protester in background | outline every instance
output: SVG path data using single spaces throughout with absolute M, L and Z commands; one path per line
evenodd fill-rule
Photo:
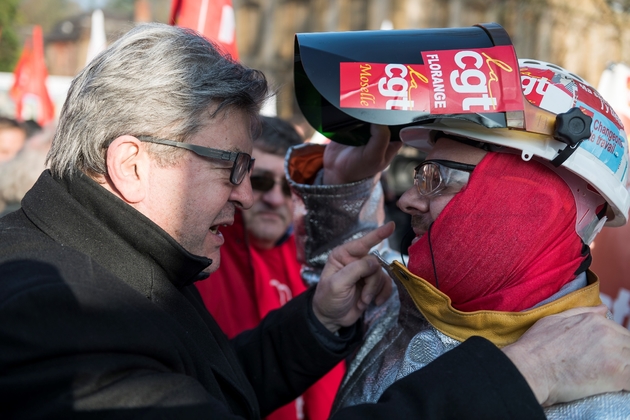
M 613 171 L 601 163 L 610 156 L 578 150 L 575 158 L 562 166 L 549 163 L 557 153 L 548 146 L 551 142 L 562 150 L 562 142 L 529 131 L 487 127 L 446 117 L 401 129 L 401 141 L 426 153 L 426 159 L 414 169 L 414 184 L 399 198 L 398 206 L 411 216 L 411 225 L 416 237 L 410 246 L 407 266 L 400 261 L 384 265 L 396 282 L 398 294 L 383 307 L 369 308 L 364 317 L 368 326 L 363 345 L 352 358 L 333 410 L 378 401 L 392 383 L 429 366 L 432 361 L 479 335 L 511 354 L 514 344 L 537 321 L 551 315 L 563 317 L 570 313 L 579 314 L 575 322 L 592 323 L 580 307 L 595 307 L 594 313 L 625 337 L 626 345 L 630 332 L 603 318 L 606 308 L 600 303 L 598 278 L 588 270 L 591 260 L 588 245 L 607 220 L 617 225 L 627 222 L 630 201 L 624 187 L 629 161 L 622 157 Z M 319 170 L 323 185 L 291 182 L 306 206 L 304 222 L 297 230 L 308 233 L 337 214 L 338 226 L 329 227 L 327 238 L 307 237 L 307 261 L 319 262 L 330 238 L 352 237 L 369 219 L 369 208 L 373 207 L 372 191 L 380 169 L 390 162 L 392 151 L 400 147 L 400 142 L 390 143 L 388 131 L 376 126 L 369 143 L 361 148 L 332 143 L 324 148 L 307 145 L 291 149 L 287 166 L 291 180 L 310 178 L 306 174 Z M 593 111 L 586 104 L 599 104 L 600 98 L 581 79 L 554 65 L 526 59 L 520 72 L 528 77 L 547 76 L 550 94 L 526 99 L 556 114 L 568 113 L 574 123 L 586 121 L 587 126 L 607 127 L 609 138 L 619 140 L 621 152 L 629 145 L 618 121 L 605 104 Z M 539 398 L 549 418 L 626 419 L 630 417 L 630 392 L 617 392 L 603 394 L 566 404 L 556 404 L 567 400 Z M 612 346 L 601 350 L 600 357 L 618 358 L 627 366 L 630 361 L 630 348 Z M 574 339 L 566 349 L 577 354 L 598 343 L 598 337 L 591 335 Z M 525 160 L 538 145 L 548 145 L 547 153 Z M 300 161 L 313 162 L 315 154 L 323 152 L 322 166 L 304 165 Z M 351 206 L 345 193 L 351 185 L 357 193 Z M 577 116 L 578 105 L 594 117 Z M 383 256 L 392 261 L 397 255 L 384 249 Z M 537 375 L 543 377 L 550 373 L 541 367 Z M 454 417 L 468 418 L 465 410 Z M 317 264 L 311 264 L 310 273 L 316 272 Z M 575 89 L 559 91 L 562 85 Z
M 29 119 L 22 122 L 21 125 L 25 130 L 26 132 L 27 139 L 31 138 L 43 130 L 43 127 L 36 121 L 32 119 Z M 49 123 L 45 125 L 48 127 L 53 123 Z M 54 133 L 54 128 L 53 131 Z
M 277 117 L 261 116 L 262 131 L 259 137 L 254 140 L 252 156 L 255 160 L 251 181 L 254 196 L 252 208 L 246 209 L 237 209 L 233 225 L 220 228 L 225 240 L 221 250 L 221 267 L 206 280 L 195 283 L 208 309 L 227 336 L 231 338 L 258 325 L 270 310 L 277 309 L 296 296 L 306 291 L 307 287 L 300 277 L 300 264 L 297 259 L 295 240 L 292 223 L 293 217 L 293 204 L 289 187 L 284 175 L 284 158 L 289 147 L 303 143 L 303 138 L 289 122 Z M 328 419 L 333 400 L 344 373 L 344 366 L 340 364 L 305 392 L 301 397 L 266 417 L 270 420 L 295 420 L 299 419 L 322 420 Z
M 16 120 L 8 117 L 0 117 L 0 162 L 4 162 L 13 158 L 19 150 L 21 150 L 27 137 L 26 129 Z
M 13 211 L 19 209 L 21 200 L 27 192 L 33 185 L 45 167 L 46 156 L 49 150 L 54 132 L 54 126 L 50 125 L 44 130 L 35 122 L 31 120 L 21 124 L 28 134 L 22 148 L 10 159 L 0 163 L 0 217 Z

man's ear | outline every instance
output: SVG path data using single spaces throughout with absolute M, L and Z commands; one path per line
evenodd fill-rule
M 143 147 L 142 142 L 133 136 L 125 135 L 115 139 L 109 146 L 107 152 L 107 168 L 111 186 L 120 196 L 124 200 L 129 203 L 137 203 L 141 201 L 145 198 L 148 187 L 148 177 L 150 170 L 151 161 L 149 155 Z

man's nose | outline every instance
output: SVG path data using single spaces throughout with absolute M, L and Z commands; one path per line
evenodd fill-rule
M 253 205 L 254 201 L 253 192 L 251 184 L 250 176 L 245 176 L 243 180 L 240 184 L 233 187 L 230 197 L 230 200 L 237 203 L 237 205 L 245 209 L 249 209 Z
M 284 204 L 286 198 L 282 190 L 282 180 L 275 180 L 274 186 L 269 190 L 263 193 L 261 197 L 265 202 L 272 206 L 276 207 L 280 206 Z
M 429 199 L 419 194 L 415 186 L 413 186 L 403 193 L 397 203 L 398 208 L 402 211 L 408 214 L 412 215 L 420 213 L 427 213 L 429 210 Z

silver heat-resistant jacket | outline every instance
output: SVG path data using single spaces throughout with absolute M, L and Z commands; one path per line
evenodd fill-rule
M 388 269 L 396 286 L 395 291 L 387 302 L 379 307 L 371 306 L 366 312 L 364 318 L 366 330 L 363 344 L 349 362 L 348 369 L 333 406 L 333 412 L 347 406 L 368 402 L 376 402 L 387 387 L 397 380 L 423 367 L 444 353 L 460 344 L 459 340 L 449 337 L 431 325 L 419 310 L 397 275 Z M 318 176 L 310 177 L 310 181 L 295 182 L 305 177 L 298 176 L 292 164 L 293 159 L 310 154 L 323 152 L 323 146 L 307 144 L 289 149 L 285 170 L 294 194 L 296 209 L 295 230 L 299 257 L 304 262 L 303 277 L 308 284 L 316 283 L 328 256 L 335 246 L 361 236 L 384 222 L 383 195 L 378 179 L 369 179 L 345 185 L 318 185 Z M 548 419 L 630 419 L 630 392 L 600 394 L 570 403 L 558 404 L 544 409 Z M 388 262 L 403 258 L 384 243 L 377 247 L 381 257 Z

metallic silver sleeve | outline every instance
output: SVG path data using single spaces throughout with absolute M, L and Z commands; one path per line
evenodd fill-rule
M 299 259 L 304 265 L 302 276 L 306 283 L 310 285 L 317 283 L 328 256 L 334 247 L 353 239 L 360 237 L 384 222 L 383 192 L 378 177 L 341 185 L 312 185 L 300 184 L 291 179 L 288 168 L 290 160 L 313 151 L 313 147 L 323 149 L 322 145 L 304 144 L 289 149 L 285 162 L 285 172 L 293 193 L 295 209 L 294 227 Z

